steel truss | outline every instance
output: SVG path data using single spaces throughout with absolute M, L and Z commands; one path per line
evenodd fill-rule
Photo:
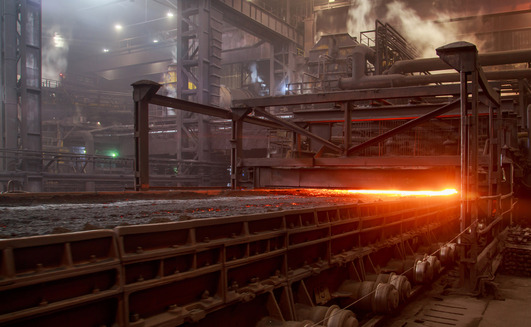
M 0 10 L 0 14 L 2 22 L 1 30 L 2 36 L 0 43 L 1 53 L 0 65 L 1 69 L 0 84 L 0 92 L 2 116 L 2 139 L 0 148 L 11 151 L 18 150 L 41 151 L 41 145 L 41 0 L 17 0 L 15 1 L 3 1 Z M 25 191 L 40 191 L 42 187 L 40 174 L 41 168 L 41 161 L 28 158 L 4 158 L 0 163 L 0 171 L 8 171 L 23 170 L 31 173 L 26 175 L 24 185 Z

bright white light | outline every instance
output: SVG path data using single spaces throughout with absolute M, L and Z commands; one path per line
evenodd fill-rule
M 106 48 L 104 48 L 103 51 L 104 53 L 108 53 L 110 50 Z
M 65 40 L 64 39 L 60 34 L 56 33 L 54 33 L 53 42 L 55 47 L 58 48 L 63 48 L 65 44 Z
M 167 17 L 174 17 L 174 13 L 170 11 L 167 13 Z
M 335 0 L 330 0 L 327 2 L 331 3 L 336 1 Z
M 117 24 L 114 26 L 116 30 L 122 30 L 123 28 L 124 27 L 120 24 Z
M 154 39 L 153 42 L 153 43 L 157 43 L 160 41 L 158 39 Z

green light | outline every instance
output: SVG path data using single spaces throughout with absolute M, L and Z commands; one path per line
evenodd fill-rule
M 111 151 L 109 154 L 110 156 L 114 158 L 118 157 L 118 153 L 115 151 Z

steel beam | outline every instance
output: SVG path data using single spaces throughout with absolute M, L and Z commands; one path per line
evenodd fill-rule
M 277 117 L 267 112 L 262 108 L 254 108 L 255 113 L 265 117 L 282 126 L 302 135 L 304 135 L 321 144 L 339 153 L 343 152 L 342 148 L 329 141 L 322 138 L 294 124 Z
M 225 119 L 233 119 L 234 115 L 233 111 L 217 107 L 202 104 L 155 94 L 150 99 L 150 103 L 158 105 L 204 115 Z M 281 125 L 267 120 L 254 117 L 249 117 L 247 116 L 243 118 L 243 122 L 270 128 L 283 128 Z
M 235 0 L 213 0 L 213 4 L 223 12 L 226 21 L 231 23 L 238 22 L 237 27 L 247 31 L 252 34 L 274 43 L 280 41 L 288 41 L 300 46 L 304 45 L 303 36 L 297 32 L 296 28 L 292 26 L 282 19 L 249 1 Z
M 351 109 L 351 121 L 364 121 L 385 120 L 414 119 L 424 115 L 441 106 L 441 104 L 429 103 L 421 103 L 423 104 L 399 105 L 394 105 L 374 107 L 361 107 Z M 328 108 L 308 110 L 293 110 L 294 117 L 292 122 L 317 123 L 331 123 L 344 121 L 344 111 L 339 110 L 336 106 Z M 459 117 L 460 113 L 459 108 L 456 108 L 436 118 Z M 489 114 L 489 108 L 480 102 L 479 109 L 480 115 Z
M 459 156 L 396 156 L 364 157 L 359 156 L 355 157 L 331 158 L 244 158 L 243 165 L 247 167 L 307 167 L 326 167 L 330 168 L 343 167 L 400 167 L 417 168 L 442 166 L 453 167 L 460 167 L 460 160 Z M 487 163 L 487 158 L 480 158 L 482 163 Z
M 416 119 L 410 121 L 400 126 L 390 130 L 378 136 L 360 144 L 352 147 L 347 150 L 347 155 L 351 155 L 364 149 L 372 145 L 380 142 L 399 133 L 410 129 L 429 120 L 437 117 L 457 107 L 459 103 L 459 99 L 454 101 Z
M 459 95 L 459 85 L 454 85 L 423 86 L 413 87 L 402 87 L 382 89 L 377 89 L 355 90 L 332 92 L 297 95 L 291 95 L 271 97 L 264 97 L 251 99 L 233 100 L 233 107 L 259 107 L 282 106 L 341 102 L 373 100 L 378 99 L 412 98 L 419 97 L 427 97 L 449 95 Z

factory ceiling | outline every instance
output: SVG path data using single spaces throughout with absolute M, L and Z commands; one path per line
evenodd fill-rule
M 59 79 L 65 74 L 97 77 L 101 86 L 118 90 L 128 90 L 131 82 L 143 78 L 158 80 L 169 64 L 176 60 L 177 0 L 49 0 L 43 2 L 43 77 L 54 80 Z M 391 4 L 402 3 L 404 8 L 412 9 L 403 14 L 401 23 L 414 20 L 405 14 L 416 13 L 420 19 L 433 20 L 442 19 L 459 20 L 478 15 L 490 15 L 515 11 L 528 11 L 530 6 L 528 1 L 518 0 L 502 3 L 492 0 L 469 0 L 465 1 L 449 0 L 426 1 L 422 0 L 378 1 L 330 0 L 277 0 L 273 1 L 251 0 L 255 4 L 277 12 L 278 17 L 285 15 L 283 19 L 289 21 L 287 16 L 312 14 L 320 26 L 323 33 L 335 33 L 349 29 L 346 15 L 361 14 L 367 9 L 365 5 L 369 5 L 373 15 L 368 21 L 374 27 L 374 18 L 386 20 L 389 16 L 386 12 Z M 290 6 L 294 8 L 312 8 L 303 13 L 286 10 Z M 224 21 L 224 30 L 235 29 Z M 340 15 L 330 20 L 325 16 Z M 356 5 L 360 6 L 355 11 L 352 7 Z M 237 26 L 242 24 L 228 22 Z

